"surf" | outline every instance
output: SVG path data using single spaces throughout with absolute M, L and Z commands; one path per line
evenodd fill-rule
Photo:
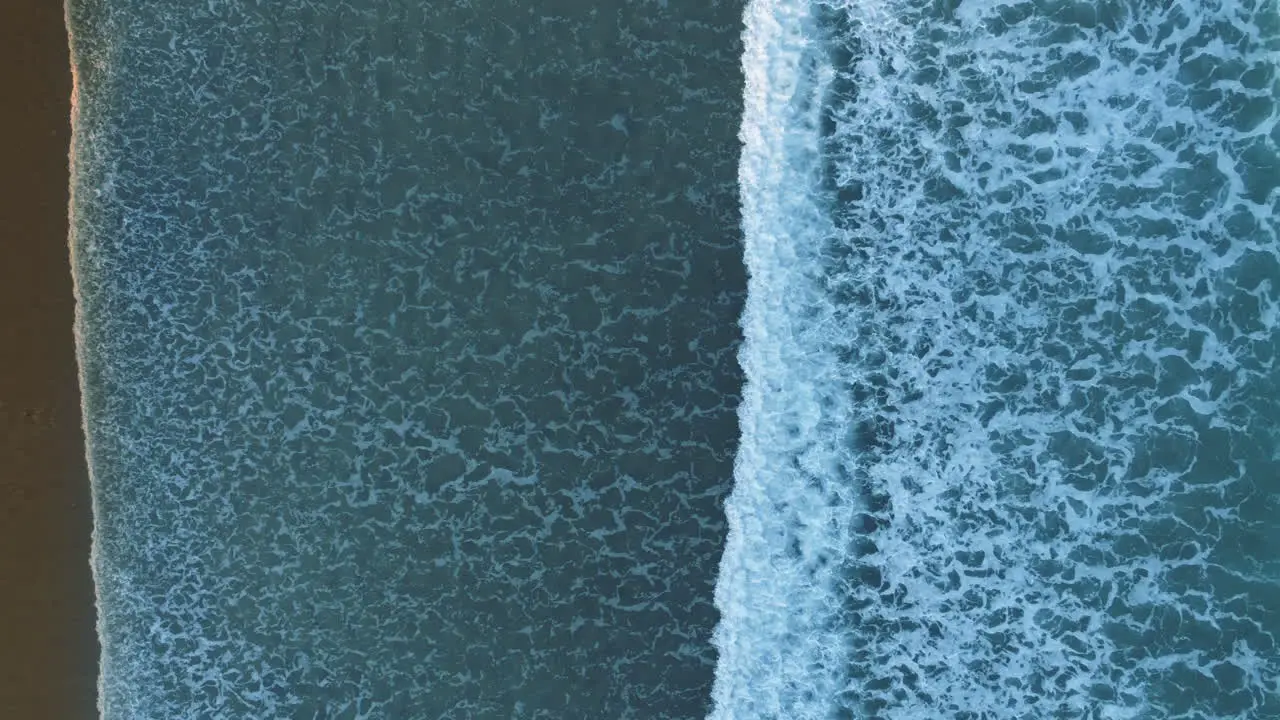
M 811 3 L 761 0 L 747 7 L 743 67 L 747 76 L 740 181 L 749 287 L 741 360 L 746 376 L 734 489 L 726 504 L 730 529 L 715 595 L 721 615 L 712 717 L 1238 717 L 1277 707 L 1275 627 L 1258 607 L 1277 582 L 1273 566 L 1238 543 L 1266 525 L 1241 505 L 1276 468 L 1274 432 L 1280 411 L 1272 396 L 1277 267 L 1274 182 L 1258 173 L 1276 159 L 1274 10 L 1240 3 L 1113 4 Z

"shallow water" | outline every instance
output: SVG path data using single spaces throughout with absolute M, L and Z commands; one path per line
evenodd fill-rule
M 72 1 L 70 16 L 77 76 L 72 243 L 80 313 L 77 327 L 96 518 L 94 559 L 103 654 L 100 702 L 104 718 L 700 717 L 706 713 L 714 665 L 712 592 L 725 529 L 721 504 L 730 483 L 741 375 L 733 358 L 744 290 L 736 189 L 740 5 L 458 3 L 212 0 L 206 3 Z

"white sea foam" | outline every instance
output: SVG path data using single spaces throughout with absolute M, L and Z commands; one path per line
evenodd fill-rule
M 740 137 L 744 147 L 740 169 L 750 293 L 744 317 L 745 344 L 740 356 L 748 380 L 740 412 L 743 440 L 737 461 L 735 490 L 726 507 L 730 529 L 715 598 L 724 618 L 713 639 L 722 657 L 714 692 L 717 717 L 819 717 L 838 684 L 844 658 L 836 625 L 826 626 L 838 605 L 838 565 L 830 561 L 842 556 L 850 518 L 844 511 L 855 500 L 835 481 L 828 461 L 839 453 L 833 445 L 844 411 L 837 398 L 840 386 L 830 374 L 838 367 L 821 340 L 830 312 L 811 273 L 823 243 L 833 229 L 814 197 L 819 179 L 818 141 L 823 79 L 829 75 L 808 6 L 802 2 L 754 2 L 748 7 L 745 40 L 746 108 Z
M 1279 707 L 1275 629 L 1256 605 L 1277 586 L 1265 560 L 1241 543 L 1261 526 L 1240 507 L 1258 475 L 1275 472 L 1273 356 L 1280 270 L 1276 247 L 1276 135 L 1274 10 L 1245 3 L 1021 3 L 799 2 L 758 0 L 748 6 L 744 66 L 747 76 L 741 180 L 750 292 L 744 319 L 742 438 L 716 601 L 722 612 L 713 718 L 1076 718 L 1261 717 Z

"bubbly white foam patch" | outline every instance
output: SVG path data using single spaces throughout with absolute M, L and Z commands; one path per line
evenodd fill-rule
M 832 611 L 838 602 L 838 562 L 851 518 L 842 510 L 852 502 L 829 468 L 846 409 L 839 404 L 835 360 L 827 355 L 822 338 L 831 314 L 810 274 L 830 225 L 809 192 L 816 182 L 818 122 L 826 70 L 805 3 L 754 2 L 748 7 L 744 65 L 747 75 L 745 113 L 741 133 L 744 149 L 740 169 L 750 293 L 743 320 L 745 344 L 740 356 L 748 380 L 740 412 L 743 440 L 737 460 L 735 489 L 725 505 L 730 528 L 715 597 L 723 618 L 713 638 L 721 656 L 714 691 L 714 717 L 820 717 L 841 680 L 840 628 Z
M 1275 476 L 1273 368 L 1280 268 L 1276 247 L 1275 10 L 1254 3 L 831 3 L 821 31 L 806 3 L 756 2 L 748 10 L 745 59 L 748 81 L 742 184 L 751 283 L 743 360 L 748 376 L 737 484 L 728 508 L 733 529 L 720 577 L 716 717 L 1095 717 L 1100 718 L 1259 717 L 1280 707 L 1276 637 L 1263 605 L 1277 580 L 1251 541 L 1265 522 L 1245 504 L 1262 476 Z M 825 41 L 839 63 L 822 91 L 826 109 L 787 104 Z M 834 227 L 810 220 L 824 192 Z M 812 118 L 821 111 L 832 118 L 822 133 Z

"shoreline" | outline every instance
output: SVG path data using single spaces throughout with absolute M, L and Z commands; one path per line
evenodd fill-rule
M 0 63 L 11 71 L 0 76 L 6 103 L 19 110 L 4 119 L 11 153 L 0 198 L 0 216 L 7 230 L 0 269 L 0 473 L 0 589 L 0 629 L 8 649 L 0 663 L 0 717 L 96 718 L 98 647 L 93 585 L 89 561 L 92 515 L 81 422 L 80 398 L 73 332 L 74 302 L 67 241 L 68 153 L 70 139 L 71 75 L 62 3 L 39 0 L 16 0 L 0 32 Z

